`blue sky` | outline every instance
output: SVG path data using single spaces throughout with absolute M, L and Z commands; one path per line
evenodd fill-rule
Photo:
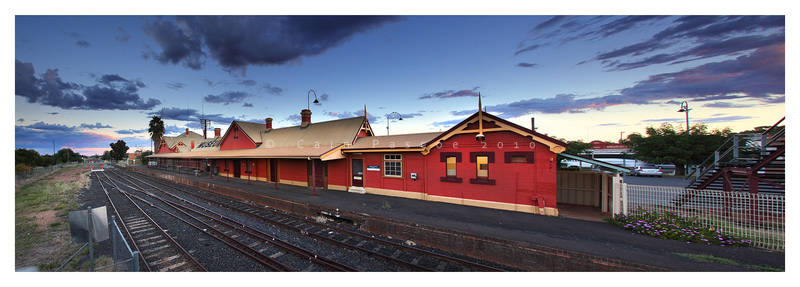
M 527 127 L 535 116 L 538 131 L 569 140 L 617 140 L 620 133 L 644 132 L 645 127 L 667 122 L 677 126 L 685 125 L 683 114 L 677 113 L 681 100 L 689 100 L 691 123 L 703 122 L 714 128 L 732 127 L 735 131 L 773 123 L 784 114 L 785 60 L 784 17 L 682 16 L 655 17 L 619 16 L 520 16 L 261 17 L 17 16 L 15 20 L 15 145 L 50 154 L 54 139 L 57 147 L 69 147 L 85 154 L 101 153 L 111 141 L 121 138 L 134 147 L 148 147 L 147 123 L 151 114 L 162 114 L 171 134 L 188 127 L 199 133 L 197 117 L 202 112 L 224 131 L 232 119 L 262 122 L 265 117 L 274 117 L 276 127 L 296 124 L 306 103 L 308 90 L 313 88 L 322 102 L 312 106 L 312 122 L 359 115 L 365 104 L 378 135 L 385 134 L 386 115 L 394 111 L 404 115 L 403 121 L 391 123 L 392 134 L 444 130 L 476 109 L 478 91 L 488 111 Z

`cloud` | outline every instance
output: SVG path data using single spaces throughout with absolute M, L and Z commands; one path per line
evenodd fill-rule
M 231 117 L 227 117 L 220 114 L 208 114 L 202 115 L 195 109 L 188 109 L 176 108 L 172 108 L 166 108 L 148 113 L 148 115 L 153 116 L 158 116 L 165 120 L 173 120 L 195 122 L 199 122 L 201 118 L 209 119 L 213 122 L 218 123 L 230 124 L 235 118 Z
M 60 114 L 57 112 L 49 112 L 46 114 L 55 115 Z
M 100 123 L 101 122 L 97 122 L 94 124 L 86 124 L 84 123 L 79 126 L 80 128 L 91 129 L 111 128 L 113 128 L 109 125 L 105 125 Z
M 652 34 L 648 39 L 604 52 L 588 60 L 582 61 L 577 64 L 593 61 L 600 61 L 607 70 L 625 70 L 666 63 L 673 64 L 724 55 L 731 55 L 784 42 L 785 16 L 692 16 L 670 17 L 663 28 L 652 29 Z M 515 55 L 553 44 L 562 44 L 577 40 L 589 42 L 656 23 L 661 23 L 669 17 L 658 16 L 557 16 L 539 24 L 531 31 L 531 35 L 519 43 Z
M 478 91 L 479 87 L 475 87 L 470 90 L 461 90 L 457 91 L 453 90 L 447 90 L 434 93 L 430 93 L 419 97 L 419 99 L 429 99 L 436 98 L 440 99 L 460 97 L 478 97 Z
M 208 95 L 204 97 L 204 101 L 210 103 L 221 103 L 227 105 L 233 103 L 239 103 L 243 102 L 243 101 L 248 98 L 253 96 L 245 92 L 237 91 L 230 91 L 217 95 Z
M 518 67 L 530 68 L 534 68 L 538 66 L 538 64 L 532 63 L 521 62 L 516 65 Z
M 187 85 L 186 84 L 178 82 L 169 82 L 165 84 L 168 88 L 175 90 L 178 90 L 183 88 Z
M 243 107 L 253 107 L 253 105 L 254 104 L 245 102 L 244 104 L 243 102 Z
M 24 118 L 21 118 L 17 119 L 17 122 L 24 122 L 25 121 Z
M 360 117 L 364 115 L 364 111 L 363 108 L 359 108 L 354 111 L 350 112 L 347 111 L 343 112 L 324 112 L 323 114 L 327 116 L 333 117 L 341 119 L 345 118 Z M 367 113 L 367 117 L 368 121 L 372 122 L 376 122 L 378 118 L 372 114 L 368 112 Z M 297 119 L 298 123 L 300 121 L 299 114 Z
M 597 126 L 619 126 L 622 124 L 618 123 L 605 123 L 596 125 Z
M 91 43 L 85 40 L 78 40 L 77 42 L 76 40 L 76 45 L 78 45 L 80 47 L 86 48 L 91 46 Z
M 240 85 L 246 86 L 251 87 L 249 86 L 254 86 L 258 83 L 256 81 L 247 79 L 249 80 L 244 80 L 239 82 Z
M 63 81 L 58 74 L 58 69 L 49 69 L 39 78 L 35 73 L 33 64 L 15 60 L 15 95 L 26 98 L 29 103 L 35 103 L 67 109 L 86 110 L 148 110 L 161 103 L 159 100 L 150 98 L 146 101 L 139 97 L 138 90 L 146 86 L 140 80 L 129 80 L 114 74 L 103 75 L 95 85 L 87 86 Z
M 422 116 L 422 114 L 420 113 L 408 113 L 404 114 L 400 113 L 396 114 L 392 113 L 388 113 L 384 115 L 384 117 L 388 117 L 390 119 L 396 119 L 400 118 L 405 119 L 410 119 L 415 117 Z
M 707 123 L 720 123 L 731 122 L 741 120 L 754 118 L 751 116 L 725 116 L 723 117 L 715 117 L 699 119 L 695 120 L 696 122 Z
M 267 83 L 262 86 L 262 89 L 266 90 L 269 93 L 273 95 L 280 95 L 284 90 L 285 89 L 276 86 L 272 86 L 272 85 Z
M 682 118 L 659 118 L 657 119 L 646 119 L 641 121 L 641 122 L 650 123 L 672 122 L 674 122 L 684 121 L 684 119 Z
M 161 63 L 182 64 L 192 69 L 201 69 L 204 64 L 203 60 L 210 57 L 225 69 L 245 69 L 250 65 L 264 66 L 269 65 L 281 65 L 304 57 L 317 55 L 348 40 L 356 34 L 379 27 L 385 23 L 398 20 L 398 17 L 372 16 L 179 16 L 175 21 L 159 20 L 146 24 L 145 32 L 154 39 L 161 49 L 159 53 L 151 55 Z
M 720 62 L 713 62 L 671 73 L 656 74 L 629 87 L 623 89 L 617 94 L 595 97 L 582 98 L 574 94 L 560 94 L 550 98 L 533 98 L 487 107 L 490 112 L 502 114 L 506 117 L 516 117 L 535 112 L 547 113 L 582 112 L 590 110 L 602 110 L 607 107 L 626 104 L 640 105 L 662 103 L 672 104 L 671 99 L 680 98 L 698 102 L 734 99 L 755 99 L 763 104 L 782 103 L 785 99 L 785 46 L 781 44 L 760 48 L 751 54 Z M 451 112 L 455 115 L 468 115 L 474 113 L 474 109 Z
M 149 131 L 148 127 L 144 129 L 134 129 L 120 130 L 114 131 L 119 134 L 124 134 L 126 135 L 144 133 Z
M 433 123 L 433 126 L 443 126 L 448 127 L 459 123 L 464 120 L 462 119 L 455 119 L 453 120 L 441 121 Z
M 124 29 L 121 27 L 117 27 L 117 28 L 115 31 L 115 40 L 119 41 L 120 42 L 126 42 L 130 39 L 131 35 Z
M 712 102 L 714 103 L 709 103 L 703 104 L 703 107 L 716 108 L 747 108 L 752 107 L 755 105 L 743 104 L 736 104 L 728 102 Z
M 36 124 L 27 126 L 15 126 L 15 147 L 33 148 L 43 153 L 52 153 L 53 139 L 58 149 L 65 147 L 69 147 L 78 150 L 73 147 L 94 147 L 101 148 L 108 147 L 109 143 L 116 141 L 119 138 L 90 131 L 78 131 L 73 127 L 68 127 L 58 124 L 48 124 L 40 122 Z

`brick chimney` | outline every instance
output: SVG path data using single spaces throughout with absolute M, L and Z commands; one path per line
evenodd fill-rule
M 221 130 L 221 128 L 215 128 L 214 131 L 214 136 L 216 137 L 220 137 L 221 135 L 220 136 Z
M 272 118 L 265 118 L 265 129 L 266 131 L 270 131 L 272 128 Z
M 185 133 L 188 137 L 189 134 L 189 128 L 186 128 Z
M 301 112 L 301 127 L 305 127 L 311 124 L 311 116 L 312 112 L 308 109 L 303 109 Z

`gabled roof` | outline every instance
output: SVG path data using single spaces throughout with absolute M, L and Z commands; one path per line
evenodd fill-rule
M 424 144 L 441 134 L 441 132 L 430 132 L 428 133 L 404 134 L 397 135 L 362 137 L 357 139 L 355 143 L 351 146 L 343 148 L 344 152 L 351 151 L 373 150 L 380 149 L 411 149 L 420 150 Z
M 162 141 L 166 144 L 168 148 L 173 149 L 178 143 L 183 142 L 186 147 L 181 147 L 176 151 L 181 152 L 188 152 L 191 147 L 191 141 L 194 140 L 196 146 L 200 141 L 204 140 L 201 134 L 189 131 L 188 135 L 184 132 L 179 135 L 175 136 L 162 136 Z
M 241 129 L 253 142 L 257 144 L 262 142 L 261 134 L 265 131 L 266 127 L 266 123 L 257 123 L 242 121 L 234 121 Z
M 327 146 L 345 144 L 352 144 L 365 121 L 364 117 L 349 118 L 313 123 L 305 127 L 297 126 L 273 129 L 269 131 L 261 131 L 260 136 L 263 140 L 262 145 L 257 148 L 264 149 L 282 147 L 312 146 L 317 145 Z
M 489 127 L 483 128 L 484 132 L 503 131 L 510 131 L 521 135 L 530 137 L 534 140 L 542 143 L 548 146 L 550 150 L 555 153 L 562 153 L 566 148 L 567 144 L 561 141 L 516 124 L 483 111 L 482 116 L 484 122 L 495 122 L 496 127 Z M 440 142 L 445 140 L 454 135 L 464 133 L 475 133 L 477 130 L 467 128 L 469 124 L 478 122 L 479 111 L 475 113 L 465 119 L 448 130 L 442 133 L 427 143 L 422 154 L 427 154 L 430 150 Z
M 200 151 L 215 151 L 219 150 L 219 145 L 220 147 L 222 137 L 213 137 L 215 138 L 211 138 L 203 140 L 198 143 L 195 144 L 195 148 L 191 150 L 193 151 L 191 152 Z

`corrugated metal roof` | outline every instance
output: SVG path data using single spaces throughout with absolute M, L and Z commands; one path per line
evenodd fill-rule
M 370 149 L 383 149 L 406 148 L 418 148 L 441 134 L 441 132 L 432 132 L 428 133 L 404 134 L 396 135 L 382 136 L 362 137 L 356 140 L 355 144 L 351 146 L 343 148 L 343 150 Z
M 321 122 L 312 124 L 306 127 L 296 126 L 274 129 L 270 131 L 262 131 L 260 136 L 263 140 L 262 144 L 257 149 L 264 149 L 302 146 L 307 147 L 321 146 L 333 147 L 342 144 L 352 144 L 364 120 L 362 116 L 350 118 Z

